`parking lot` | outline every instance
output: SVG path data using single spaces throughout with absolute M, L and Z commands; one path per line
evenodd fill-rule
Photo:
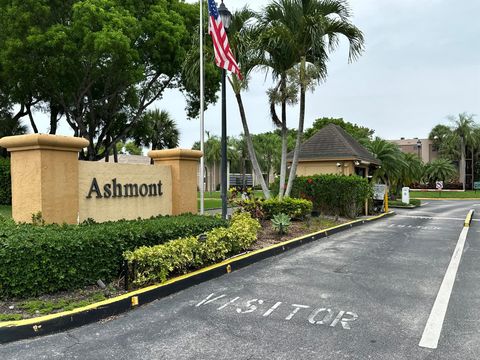
M 302 359 L 480 359 L 479 291 L 480 265 L 479 223 L 474 219 L 462 246 L 464 219 L 470 209 L 480 209 L 480 204 L 473 201 L 431 201 L 421 208 L 397 211 L 397 215 L 334 235 L 185 290 L 112 319 L 62 333 L 0 346 L 1 359 Z M 451 263 L 453 253 L 459 265 L 457 273 Z

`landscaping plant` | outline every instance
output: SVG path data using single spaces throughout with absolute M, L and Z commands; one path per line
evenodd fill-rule
M 29 297 L 61 291 L 77 289 L 90 284 L 95 284 L 99 278 L 107 283 L 120 276 L 123 262 L 123 252 L 143 246 L 151 246 L 165 243 L 171 240 L 187 236 L 196 236 L 212 229 L 226 226 L 227 222 L 219 218 L 187 214 L 178 216 L 166 216 L 143 220 L 123 221 L 84 225 L 54 225 L 36 226 L 28 224 L 16 224 L 10 220 L 0 219 L 0 298 Z
M 279 213 L 281 214 L 274 215 L 272 220 L 271 220 L 273 228 L 281 235 L 282 235 L 286 234 L 291 223 L 290 222 L 290 217 L 283 213 Z
M 188 271 L 220 261 L 247 249 L 257 240 L 257 232 L 260 227 L 259 222 L 247 213 L 235 213 L 232 218 L 230 226 L 226 228 L 221 227 L 210 230 L 200 237 L 192 236 L 180 238 L 161 245 L 149 247 L 145 246 L 132 251 L 125 251 L 124 258 L 129 262 L 129 268 L 133 270 L 133 283 L 138 286 L 166 281 L 169 276 L 176 274 L 182 274 Z

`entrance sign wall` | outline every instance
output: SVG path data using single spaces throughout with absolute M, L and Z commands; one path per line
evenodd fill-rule
M 158 150 L 149 152 L 154 161 L 154 165 L 136 165 L 78 161 L 78 153 L 90 143 L 82 138 L 42 134 L 32 134 L 0 138 L 0 145 L 11 152 L 12 202 L 12 216 L 16 222 L 31 222 L 33 214 L 40 212 L 47 223 L 64 223 L 75 224 L 90 218 L 98 222 L 122 219 L 146 218 L 157 215 L 174 215 L 187 212 L 197 213 L 197 165 L 202 153 L 199 151 L 180 149 Z

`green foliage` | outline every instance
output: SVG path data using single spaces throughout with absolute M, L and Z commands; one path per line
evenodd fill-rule
M 456 168 L 452 164 L 450 160 L 444 159 L 437 159 L 426 165 L 425 172 L 425 177 L 428 182 L 433 183 L 437 181 L 442 181 L 447 182 L 455 178 L 457 174 Z
M 286 234 L 288 230 L 288 227 L 291 225 L 289 216 L 283 213 L 281 213 L 273 216 L 272 220 L 271 220 L 273 228 L 281 235 Z
M 287 214 L 290 218 L 301 219 L 311 214 L 312 210 L 312 202 L 306 199 L 290 198 L 285 198 L 281 199 L 277 198 L 264 199 L 252 197 L 249 199 L 237 199 L 233 201 L 236 206 L 240 207 L 242 211 L 247 212 L 253 217 L 259 219 L 270 219 L 274 216 L 281 213 Z
M 141 246 L 151 246 L 161 244 L 183 236 L 195 236 L 213 228 L 226 225 L 224 220 L 214 217 L 208 217 L 186 214 L 188 215 L 159 217 L 146 220 L 122 221 L 88 225 L 56 225 L 36 226 L 25 224 L 17 224 L 5 220 L 0 222 L 0 297 L 28 297 L 65 290 L 70 290 L 94 283 L 99 279 L 108 282 L 120 275 L 122 263 L 122 254 L 126 251 L 135 249 Z
M 0 205 L 11 205 L 11 187 L 10 166 L 10 160 L 8 159 L 0 158 Z
M 262 208 L 266 218 L 272 218 L 276 215 L 281 213 L 286 214 L 289 218 L 298 219 L 302 219 L 311 214 L 313 205 L 311 201 L 306 199 L 293 198 L 289 197 L 281 200 L 277 198 L 271 198 L 267 200 L 262 201 Z
M 155 109 L 156 110 L 147 111 L 143 116 L 139 123 L 135 128 L 133 136 L 137 145 L 147 147 L 156 150 L 168 149 L 177 147 L 179 143 L 179 136 L 180 134 L 177 126 L 175 122 L 167 111 Z
M 301 176 L 296 178 L 292 190 L 292 196 L 296 198 L 309 199 L 313 204 L 313 210 L 324 214 L 354 218 L 363 210 L 366 199 L 370 198 L 372 194 L 372 187 L 367 179 L 357 176 L 327 175 L 314 175 L 312 176 Z M 278 189 L 278 181 L 274 186 Z
M 104 292 L 98 292 L 91 295 L 87 298 L 82 300 L 68 299 L 68 298 L 56 300 L 37 300 L 39 299 L 28 300 L 22 303 L 19 307 L 31 315 L 40 314 L 48 314 L 60 311 L 67 311 L 72 310 L 76 308 L 86 306 L 92 303 L 98 302 L 106 299 Z
M 330 118 L 324 117 L 315 120 L 311 128 L 307 129 L 304 134 L 304 140 L 308 139 L 311 137 L 317 132 L 327 125 L 332 124 L 339 126 L 343 129 L 355 139 L 361 143 L 365 144 L 371 140 L 374 134 L 374 130 L 352 123 L 346 121 L 342 118 Z
M 215 228 L 205 234 L 205 241 L 193 236 L 177 239 L 164 244 L 150 247 L 141 247 L 133 251 L 126 251 L 123 256 L 131 265 L 135 263 L 134 283 L 138 286 L 158 282 L 165 282 L 170 275 L 185 273 L 190 270 L 220 261 L 249 248 L 257 240 L 257 232 L 260 226 L 257 220 L 253 219 L 246 213 L 238 213 L 233 215 L 230 226 L 226 228 Z

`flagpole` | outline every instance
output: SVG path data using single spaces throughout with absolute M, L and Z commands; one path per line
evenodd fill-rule
M 203 39 L 204 35 L 203 26 L 203 0 L 199 0 L 200 14 L 200 77 L 200 149 L 204 154 L 204 64 L 203 47 L 204 43 Z M 204 212 L 204 156 L 202 156 L 200 160 L 200 212 L 203 216 Z

